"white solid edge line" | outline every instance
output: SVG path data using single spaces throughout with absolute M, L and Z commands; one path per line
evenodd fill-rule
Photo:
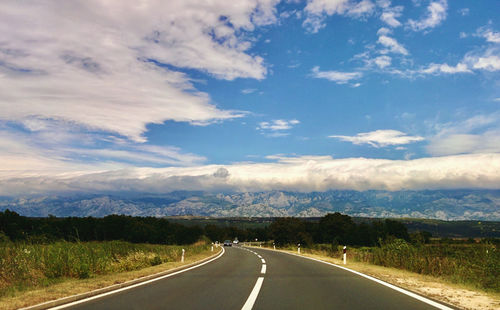
M 153 279 L 122 288 L 101 294 L 90 297 L 66 304 L 65 304 L 48 309 L 51 310 L 55 310 L 62 309 L 82 303 L 92 300 L 100 298 L 113 294 L 130 289 L 147 284 L 160 280 L 194 269 L 200 267 L 213 261 L 221 257 L 225 253 L 225 249 L 222 247 L 222 252 L 216 257 L 202 263 L 182 270 L 163 276 Z
M 258 257 L 262 259 L 262 256 L 261 255 L 257 255 Z
M 339 268 L 353 273 L 373 281 L 397 291 L 428 304 L 442 310 L 454 310 L 454 309 L 446 306 L 434 301 L 414 293 L 409 291 L 386 282 L 370 276 L 354 270 L 321 260 L 305 256 L 298 255 L 293 253 L 284 252 L 280 251 L 275 252 L 283 253 L 315 261 L 330 265 Z M 275 251 L 271 249 L 267 249 L 265 250 Z
M 264 264 L 267 262 L 263 259 L 261 259 L 263 265 Z
M 266 272 L 266 265 L 264 264 L 262 265 L 261 274 L 265 274 Z
M 255 285 L 247 300 L 241 309 L 242 310 L 250 310 L 252 309 L 255 302 L 260 291 L 262 284 L 264 280 L 264 277 L 259 277 L 257 280 Z

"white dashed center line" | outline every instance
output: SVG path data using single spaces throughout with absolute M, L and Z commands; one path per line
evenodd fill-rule
M 251 310 L 257 298 L 264 280 L 263 276 L 259 277 L 258 277 L 257 281 L 253 289 L 244 305 L 243 304 L 242 310 Z M 244 249 L 254 254 L 259 258 L 260 258 L 262 263 L 261 272 L 259 272 L 263 275 L 266 274 L 267 268 L 266 262 L 261 255 L 251 250 L 247 249 Z

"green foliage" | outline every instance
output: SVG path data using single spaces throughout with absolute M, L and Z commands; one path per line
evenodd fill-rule
M 395 239 L 390 241 L 384 242 L 378 247 L 353 249 L 349 252 L 355 260 L 371 263 L 388 267 L 394 267 L 422 274 L 430 275 L 444 278 L 456 283 L 470 284 L 480 288 L 500 292 L 500 252 L 495 244 L 490 243 L 466 244 L 450 244 L 446 243 L 430 244 L 412 244 L 400 239 Z
M 164 262 L 179 261 L 182 247 L 186 249 L 186 255 L 192 255 L 208 250 L 208 246 L 205 242 L 184 246 L 175 246 L 144 244 L 135 244 L 121 241 L 101 242 L 62 242 L 48 244 L 33 244 L 21 242 L 0 243 L 0 296 L 4 295 L 10 288 L 35 287 L 56 281 L 62 278 L 73 278 L 82 279 L 109 273 L 136 270 L 150 266 L 158 265 Z

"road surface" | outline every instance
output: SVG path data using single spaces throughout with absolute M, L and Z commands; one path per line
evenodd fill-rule
M 226 247 L 224 255 L 212 262 L 195 269 L 161 280 L 66 308 L 74 310 L 151 309 L 317 309 L 437 309 L 421 301 L 347 271 L 325 264 L 286 254 L 262 249 L 237 247 Z

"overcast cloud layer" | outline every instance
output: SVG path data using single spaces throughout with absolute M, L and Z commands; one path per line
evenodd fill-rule
M 25 195 L 50 193 L 143 191 L 159 193 L 177 190 L 240 191 L 287 190 L 294 191 L 322 191 L 332 189 L 379 189 L 500 188 L 500 20 L 491 1 L 474 5 L 460 1 L 321 0 L 291 1 L 268 0 L 210 1 L 191 0 L 105 1 L 8 1 L 0 1 L 0 190 L 0 195 Z

